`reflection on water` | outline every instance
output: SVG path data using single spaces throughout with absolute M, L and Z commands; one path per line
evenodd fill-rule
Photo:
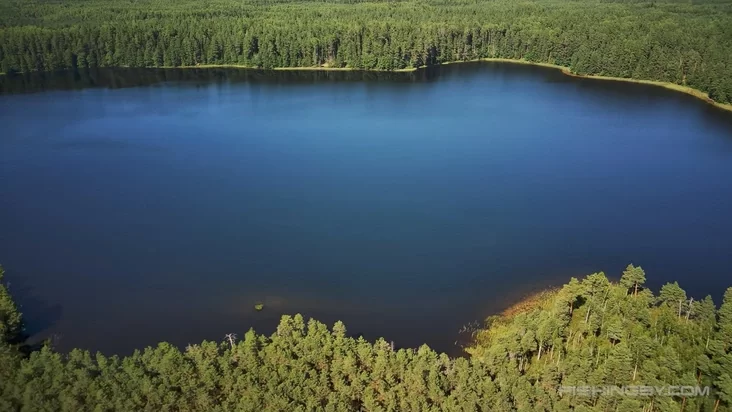
M 56 90 L 78 90 L 88 88 L 107 88 L 114 89 L 147 86 L 162 83 L 190 83 L 205 86 L 222 82 L 246 82 L 270 84 L 306 84 L 320 82 L 341 82 L 390 81 L 407 82 L 428 79 L 434 77 L 434 71 L 404 72 L 330 71 L 307 70 L 297 71 L 293 70 L 267 71 L 252 69 L 218 68 L 192 69 L 101 69 L 41 73 L 13 74 L 0 77 L 0 93 L 26 93 Z

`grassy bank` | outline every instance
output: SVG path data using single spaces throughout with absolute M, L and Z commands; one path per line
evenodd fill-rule
M 508 320 L 522 313 L 532 312 L 532 310 L 543 309 L 546 304 L 552 300 L 553 300 L 560 288 L 551 288 L 549 289 L 543 290 L 527 295 L 519 301 L 513 304 L 501 312 L 499 316 L 504 319 Z

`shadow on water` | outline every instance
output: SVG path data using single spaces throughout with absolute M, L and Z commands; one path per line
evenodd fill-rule
M 31 344 L 35 343 L 41 339 L 47 338 L 47 331 L 52 330 L 60 320 L 63 314 L 63 307 L 59 304 L 50 304 L 34 294 L 33 289 L 24 279 L 10 276 L 7 283 L 8 289 L 17 303 L 22 314 L 25 327 L 24 333 L 29 339 Z M 58 336 L 52 338 L 55 339 L 61 338 Z

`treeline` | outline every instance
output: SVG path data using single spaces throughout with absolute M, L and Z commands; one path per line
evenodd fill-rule
M 394 350 L 385 340 L 371 342 L 349 336 L 340 321 L 330 328 L 314 320 L 305 321 L 300 315 L 283 317 L 275 333 L 268 337 L 249 331 L 240 340 L 231 335 L 221 342 L 206 342 L 180 349 L 165 343 L 123 357 L 94 354 L 79 349 L 63 355 L 47 347 L 30 352 L 22 351 L 20 314 L 4 286 L 0 288 L 0 410 L 5 411 L 388 411 L 680 411 L 732 411 L 732 288 L 728 289 L 718 311 L 710 297 L 695 302 L 676 283 L 664 285 L 657 297 L 644 287 L 645 275 L 641 268 L 629 265 L 618 283 L 612 283 L 601 273 L 570 281 L 567 285 L 512 315 L 489 318 L 487 328 L 479 332 L 467 358 L 451 358 L 427 348 Z M 606 396 L 561 392 L 560 387 L 589 385 L 710 386 L 707 396 L 668 396 L 658 392 L 652 396 Z
M 106 67 L 168 67 L 210 65 L 238 65 L 263 68 L 286 67 L 345 67 L 362 69 L 395 70 L 448 62 L 497 57 L 551 63 L 570 67 L 575 73 L 664 81 L 693 87 L 709 93 L 710 97 L 720 102 L 732 102 L 732 4 L 727 1 L 680 2 L 579 0 L 575 1 L 537 0 L 522 2 L 503 0 L 307 1 L 234 0 L 184 1 L 153 0 L 129 1 L 95 0 L 60 2 L 0 0 L 0 72 L 50 71 L 60 69 Z

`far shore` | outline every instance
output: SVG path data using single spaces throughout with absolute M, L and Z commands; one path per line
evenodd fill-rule
M 241 69 L 283 71 L 351 71 L 374 72 L 388 73 L 413 72 L 426 66 L 418 68 L 410 68 L 390 70 L 372 69 L 364 69 L 348 67 L 311 66 L 283 67 L 276 67 L 269 69 L 265 69 L 257 67 L 242 65 L 207 65 L 185 66 L 164 66 L 159 68 L 168 69 L 196 69 L 219 68 L 228 68 Z
M 732 112 L 732 104 L 719 103 L 710 98 L 708 94 L 700 90 L 686 86 L 668 82 L 595 75 L 584 75 L 573 73 L 569 67 L 549 63 L 535 62 L 519 59 L 497 58 L 482 58 L 472 60 L 443 62 L 438 65 L 447 65 L 474 62 L 496 62 L 537 66 L 560 70 L 565 75 L 578 78 L 613 81 L 642 84 L 657 86 L 691 95 L 721 109 Z M 416 68 L 408 68 L 392 70 L 368 69 L 362 69 L 347 67 L 310 66 L 303 67 L 275 67 L 270 70 L 277 71 L 353 71 L 399 73 L 413 72 L 428 67 L 424 66 Z M 219 68 L 254 69 L 263 70 L 260 68 L 243 65 L 233 65 L 225 64 L 220 65 L 173 66 L 149 67 L 151 69 L 157 68 L 162 69 L 196 69 Z M 7 74 L 0 72 L 0 76 Z
M 592 75 L 582 75 L 573 73 L 569 67 L 548 63 L 532 62 L 524 60 L 520 60 L 497 58 L 487 58 L 474 61 L 482 61 L 532 65 L 556 69 L 568 76 L 579 78 L 632 83 L 652 85 L 657 86 L 691 95 L 721 109 L 732 112 L 732 104 L 719 103 L 710 98 L 707 93 L 701 91 L 690 87 L 668 82 L 634 79 L 608 76 Z
M 440 63 L 439 65 L 448 65 L 475 62 L 494 62 L 529 65 L 550 68 L 559 70 L 564 74 L 572 77 L 599 80 L 614 81 L 642 84 L 657 86 L 683 93 L 693 96 L 721 109 L 732 112 L 732 104 L 726 104 L 717 102 L 710 98 L 707 93 L 690 87 L 668 82 L 595 75 L 582 75 L 572 72 L 569 67 L 548 63 L 536 62 L 520 59 L 496 58 L 483 58 L 463 61 L 452 61 Z M 382 72 L 413 72 L 428 67 L 424 66 L 416 68 L 408 68 L 393 70 L 365 69 L 361 69 L 346 67 L 310 66 L 312 67 L 278 67 L 271 69 L 275 71 L 359 71 Z M 199 65 L 197 66 L 182 66 L 177 68 L 225 68 L 258 69 L 255 67 L 240 65 Z

